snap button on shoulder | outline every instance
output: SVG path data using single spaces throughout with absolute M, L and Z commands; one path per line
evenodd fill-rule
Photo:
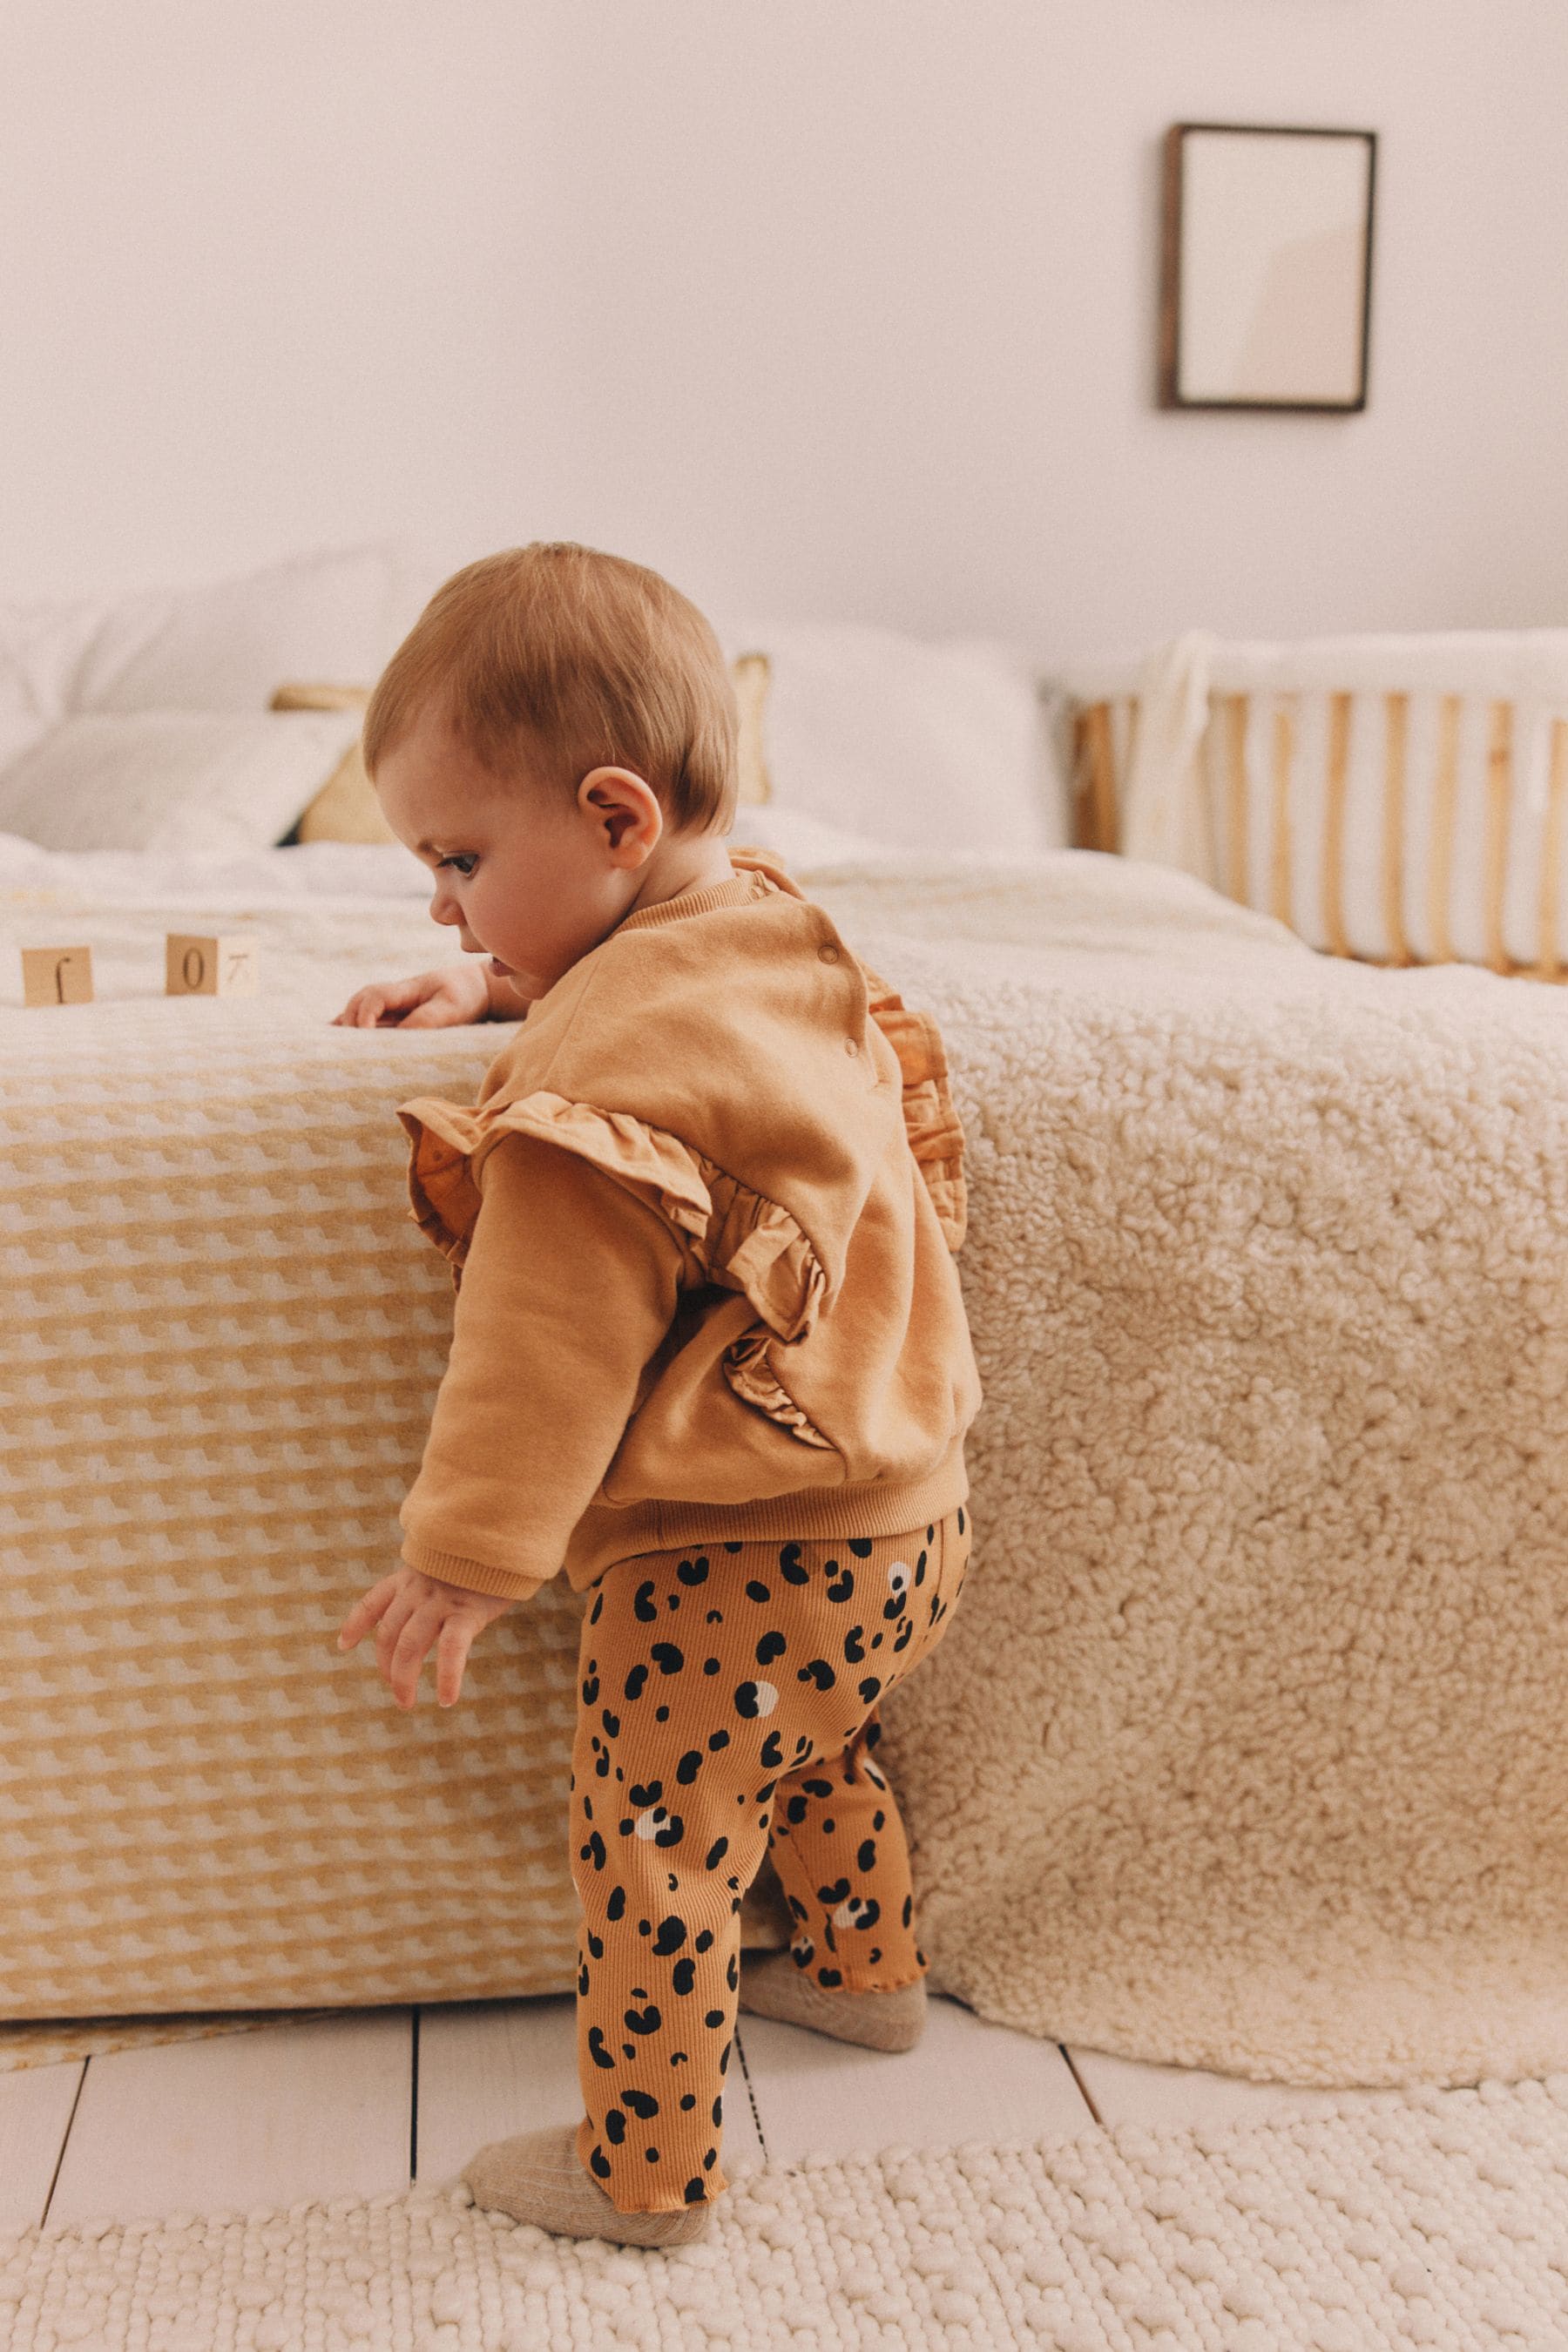
M 845 1051 L 851 1055 L 857 1055 L 859 1049 L 858 1040 L 853 1037 L 846 1037 L 845 1042 Z
M 819 959 L 826 963 L 833 963 L 839 960 L 839 950 L 834 943 L 825 943 L 820 945 L 817 951 Z

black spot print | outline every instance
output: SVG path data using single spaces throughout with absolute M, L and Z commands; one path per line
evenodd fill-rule
M 611 2107 L 606 2112 L 605 2119 L 605 2137 L 615 2145 L 624 2144 L 626 2137 L 626 2116 L 619 2107 Z
M 694 2177 L 688 2181 L 684 2194 L 686 2203 L 689 2204 L 706 2201 L 704 2185 L 700 2177 Z
M 637 2089 L 627 2088 L 621 2093 L 623 2104 L 642 2120 L 649 2119 L 659 2112 L 659 2101 L 653 2095 Z
M 590 2027 L 588 2036 L 588 2046 L 593 2062 L 600 2067 L 613 2070 L 616 2063 L 614 2057 L 605 2053 L 602 2030 L 597 2024 Z
M 760 1752 L 760 1761 L 765 1769 L 777 1770 L 784 1764 L 782 1736 L 776 1729 L 769 1733 Z M 759 1799 L 765 1792 L 759 1790 Z
M 679 1671 L 685 1663 L 683 1652 L 676 1645 L 666 1642 L 653 1643 L 650 1654 L 664 1675 L 670 1675 Z
M 678 1565 L 677 1575 L 681 1583 L 689 1586 L 696 1586 L 707 1580 L 710 1571 L 710 1563 L 706 1554 L 698 1557 L 683 1559 Z
M 604 1608 L 604 1596 L 602 1591 L 596 1594 L 590 1611 L 587 1622 L 590 1625 L 596 1624 L 599 1621 Z
M 818 1981 L 825 1987 L 832 1987 L 843 1984 L 842 1972 L 837 1969 L 824 1967 L 817 1971 Z
M 694 2107 L 696 2104 L 695 2095 L 688 2093 L 682 2095 L 679 2104 L 681 2110 L 687 2111 Z
M 857 1624 L 845 1638 L 844 1652 L 846 1660 L 850 1663 L 859 1663 L 864 1661 L 866 1654 L 863 1643 L 864 1627 Z
M 637 1700 L 647 1682 L 648 1670 L 646 1664 L 639 1662 L 628 1673 L 624 1686 L 624 1696 L 628 1702 Z
M 764 1634 L 757 1643 L 754 1653 L 757 1663 L 764 1665 L 785 1653 L 787 1646 L 786 1639 L 783 1633 L 773 1630 Z
M 849 1600 L 853 1595 L 855 1586 L 853 1570 L 846 1567 L 839 1578 L 835 1581 L 828 1583 L 826 1589 L 828 1600 L 840 1602 Z
M 597 1699 L 599 1689 L 599 1681 L 595 1675 L 585 1679 L 582 1685 L 582 1699 L 584 1706 L 590 1706 Z
M 657 1616 L 657 1605 L 649 1597 L 655 1590 L 653 1580 L 646 1580 L 638 1585 L 634 1600 L 634 1614 L 644 1622 L 653 1622 Z
M 747 1680 L 739 1685 L 735 1690 L 733 1703 L 738 1715 L 749 1719 L 753 1719 L 759 1715 L 759 1691 L 757 1683 L 753 1680 Z
M 624 2014 L 624 2022 L 628 2030 L 635 2033 L 645 2035 L 658 2031 L 662 2021 L 661 2014 L 657 2005 L 650 2001 L 643 2011 L 629 2007 Z M 634 1994 L 640 1989 L 634 1988 Z
M 874 1701 L 881 1687 L 880 1680 L 876 1677 L 868 1677 L 862 1680 L 858 1685 L 859 1695 L 864 1702 L 868 1706 Z
M 626 1895 L 624 1886 L 617 1885 L 612 1891 L 606 1909 L 606 1917 L 612 1921 L 616 1921 L 625 1915 L 626 1905 Z
M 761 1603 L 767 1602 L 771 1598 L 771 1589 L 759 1580 L 753 1579 L 747 1582 L 745 1589 L 747 1596 L 754 1601 Z
M 715 1656 L 711 1656 L 704 1662 L 703 1671 L 705 1675 L 710 1675 L 716 1674 L 720 1671 L 720 1660 Z
M 874 1538 L 849 1538 L 847 1548 L 857 1558 L 864 1559 L 869 1557 L 874 1548 Z
M 587 1933 L 587 1943 L 590 1955 L 595 1958 L 603 1958 L 605 1947 L 604 1941 L 590 1929 Z
M 717 2028 L 725 2022 L 725 2012 L 721 2010 L 713 2009 L 706 2012 L 704 2018 L 704 2024 L 710 2028 Z
M 605 1730 L 612 1739 L 618 1735 L 620 1728 L 620 1719 L 607 1707 L 602 1710 L 601 1718 Z
M 580 1855 L 584 1860 L 592 1859 L 595 1870 L 602 1870 L 605 1866 L 606 1857 L 605 1845 L 598 1831 L 595 1830 L 586 1844 L 580 1849 Z
M 634 1783 L 628 1791 L 628 1801 L 632 1805 L 639 1808 L 658 1804 L 663 1793 L 662 1780 L 656 1780 L 647 1784 Z
M 779 1570 L 785 1581 L 797 1586 L 805 1584 L 809 1580 L 809 1572 L 800 1561 L 801 1545 L 797 1542 L 791 1542 L 782 1548 L 779 1556 Z
M 703 1759 L 702 1750 L 694 1748 L 685 1751 L 679 1761 L 676 1771 L 677 1783 L 687 1786 L 694 1780 Z
M 677 1996 L 685 1997 L 692 1991 L 695 1977 L 695 1962 L 689 1956 L 677 1961 L 671 1974 L 672 1987 Z
M 857 1852 L 857 1866 L 861 1872 L 868 1874 L 876 1867 L 877 1849 L 875 1839 L 868 1838 L 862 1841 Z
M 592 2153 L 590 2160 L 591 2168 L 599 2178 L 606 2179 L 611 2177 L 612 2168 L 605 2156 L 602 2147 L 596 2144 Z
M 728 1745 L 730 1741 L 730 1734 L 727 1729 L 721 1727 L 710 1734 L 707 1744 L 710 1751 L 717 1752 Z
M 715 1868 L 721 1858 L 727 1853 L 729 1842 L 727 1838 L 720 1837 L 710 1849 L 705 1859 L 705 1866 L 710 1870 Z
M 686 1940 L 687 1929 L 685 1922 L 678 1916 L 671 1915 L 663 1919 L 652 1948 L 654 1952 L 662 1957 L 677 1951 Z

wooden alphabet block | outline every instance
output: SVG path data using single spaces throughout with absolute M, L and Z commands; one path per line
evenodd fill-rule
M 258 966 L 255 941 L 242 935 L 210 936 L 166 934 L 166 994 L 255 995 L 258 992 Z
M 90 948 L 85 947 L 21 949 L 26 1004 L 29 1006 L 88 1003 L 94 1001 Z

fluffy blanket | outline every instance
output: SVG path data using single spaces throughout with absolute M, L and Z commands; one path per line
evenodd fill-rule
M 1003 2022 L 1134 2057 L 1312 2084 L 1535 2076 L 1568 2065 L 1568 998 L 1473 969 L 1379 972 L 1321 960 L 1279 927 L 1165 869 L 1066 851 L 1016 866 L 906 859 L 801 877 L 871 964 L 942 1024 L 969 1139 L 970 1233 L 960 1264 L 986 1397 L 969 1444 L 975 1545 L 970 1586 L 939 1651 L 887 1705 L 887 1759 L 910 1830 L 931 1981 Z M 0 2017 L 452 1999 L 568 1989 L 575 1924 L 563 1824 L 579 1600 L 556 1590 L 490 1629 L 459 1710 L 400 1712 L 363 1661 L 331 1647 L 348 1601 L 389 1564 L 450 1329 L 450 1283 L 407 1219 L 397 1100 L 471 1087 L 494 1049 L 493 1031 L 353 1033 L 326 1025 L 353 984 L 442 954 L 414 899 L 73 890 L 64 859 L 5 902 L 14 940 L 95 946 L 99 1003 L 4 1015 L 5 1191 L 13 1259 L 0 1722 L 8 1901 L 0 1922 Z M 206 922 L 258 936 L 263 994 L 251 1001 L 163 998 L 162 933 Z M 763 1883 L 748 1908 L 749 1940 L 783 1940 L 783 1917 Z

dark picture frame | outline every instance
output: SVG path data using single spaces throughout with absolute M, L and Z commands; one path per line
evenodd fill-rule
M 1373 130 L 1183 121 L 1170 127 L 1164 140 L 1158 400 L 1162 408 L 1351 414 L 1367 404 L 1377 136 Z

